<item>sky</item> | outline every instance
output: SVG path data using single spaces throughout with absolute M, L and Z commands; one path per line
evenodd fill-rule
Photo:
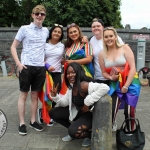
M 121 0 L 121 4 L 122 3 L 120 7 L 121 14 L 122 20 L 121 22 L 124 27 L 125 27 L 126 24 L 130 24 L 131 29 L 140 29 L 144 27 L 150 28 L 150 0 Z

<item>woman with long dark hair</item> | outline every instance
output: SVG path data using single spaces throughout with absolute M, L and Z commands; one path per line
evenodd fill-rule
M 89 146 L 90 144 L 91 133 L 90 129 L 92 128 L 92 120 L 93 114 L 90 110 L 92 105 L 108 92 L 109 88 L 106 84 L 94 83 L 94 82 L 93 78 L 86 76 L 85 72 L 82 66 L 75 62 L 69 64 L 68 65 L 65 71 L 65 81 L 68 88 L 68 89 L 66 93 L 63 97 L 60 97 L 57 93 L 58 84 L 52 88 L 51 93 L 51 98 L 57 103 L 55 107 L 50 110 L 50 116 L 58 123 L 62 125 L 67 128 L 68 128 L 68 135 L 62 138 L 63 141 L 70 141 L 73 139 L 85 138 L 82 144 L 82 146 Z

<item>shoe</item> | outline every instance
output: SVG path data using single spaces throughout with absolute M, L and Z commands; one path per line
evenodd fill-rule
M 55 120 L 51 119 L 49 124 L 46 125 L 48 126 L 52 126 L 57 122 Z
M 112 126 L 112 130 L 114 133 L 117 129 L 117 123 L 116 120 Z
M 27 135 L 26 125 L 25 124 L 21 124 L 23 125 L 19 126 L 19 134 L 22 135 Z
M 87 138 L 85 138 L 82 143 L 83 144 L 81 145 L 86 147 L 91 145 L 91 139 Z
M 42 113 L 42 108 L 40 108 L 37 110 L 38 122 L 39 124 L 43 124 Z
M 64 137 L 63 136 L 62 141 L 68 142 L 74 139 L 71 137 L 69 136 L 71 135 L 68 135 Z
M 43 131 L 44 130 L 42 126 L 41 126 L 35 121 L 32 125 L 31 120 L 29 125 L 32 129 L 33 128 L 37 131 Z

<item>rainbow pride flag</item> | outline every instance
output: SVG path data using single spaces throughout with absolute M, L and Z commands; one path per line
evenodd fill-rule
M 83 46 L 82 49 L 77 50 L 73 55 L 71 55 L 69 59 L 74 60 L 83 59 L 81 58 L 86 58 L 86 56 L 85 51 Z M 88 64 L 82 65 L 83 69 L 84 68 L 86 75 L 90 77 L 94 77 L 94 68 L 92 62 L 91 62 Z
M 118 67 L 117 67 L 119 71 L 119 80 L 117 81 L 110 81 L 110 89 L 108 93 L 111 96 L 115 91 L 117 95 L 120 98 L 121 102 L 120 108 L 118 109 L 122 109 L 124 108 L 124 104 L 126 103 L 134 107 L 135 108 L 137 104 L 140 93 L 141 86 L 139 81 L 138 74 L 139 73 L 135 73 L 134 77 L 129 87 L 128 86 L 128 90 L 127 93 L 121 93 L 121 89 L 124 85 L 127 79 L 130 68 L 129 69 L 129 65 L 127 62 L 123 71 L 120 71 L 122 70 Z M 105 68 L 106 72 L 110 73 L 110 72 L 112 68 Z
M 52 107 L 52 100 L 49 95 L 52 87 L 53 85 L 53 80 L 51 75 L 47 70 L 46 72 L 46 76 L 42 91 L 39 92 L 39 96 L 38 94 L 40 100 L 42 104 L 42 117 L 44 121 L 44 122 L 48 124 L 50 121 L 50 119 L 49 112 Z

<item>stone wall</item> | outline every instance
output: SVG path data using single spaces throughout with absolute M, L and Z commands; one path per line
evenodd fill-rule
M 135 58 L 135 62 L 136 62 L 137 54 L 137 42 L 139 38 L 143 38 L 146 39 L 146 56 L 145 60 L 150 59 L 150 30 L 144 30 L 126 29 L 117 29 L 118 34 L 122 39 L 125 43 L 129 44 L 134 53 Z M 14 64 L 14 62 L 10 52 L 10 47 L 15 36 L 19 28 L 0 28 L 0 54 L 10 55 L 8 56 L 10 56 L 9 60 Z M 92 36 L 91 29 L 92 28 L 81 28 L 84 35 L 88 36 L 88 37 Z M 17 50 L 19 57 L 20 55 L 22 46 L 20 44 Z M 64 28 L 65 36 L 66 38 L 66 28 Z

